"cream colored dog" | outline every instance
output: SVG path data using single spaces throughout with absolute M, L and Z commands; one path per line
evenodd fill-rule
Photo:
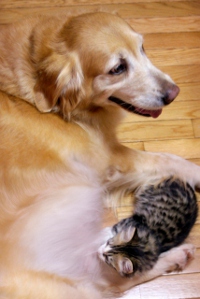
M 153 66 L 146 56 L 142 44 L 142 37 L 131 29 L 124 21 L 116 16 L 104 13 L 82 15 L 68 19 L 63 16 L 32 18 L 17 24 L 5 26 L 0 32 L 0 88 L 8 94 L 0 93 L 0 159 L 1 163 L 0 182 L 1 197 L 0 206 L 1 211 L 0 224 L 0 295 L 5 299 L 44 298 L 53 299 L 104 298 L 113 290 L 121 292 L 139 283 L 178 268 L 184 268 L 189 257 L 193 256 L 194 247 L 189 244 L 182 245 L 161 255 L 155 267 L 143 276 L 130 279 L 122 278 L 98 259 L 97 251 L 105 238 L 102 226 L 104 198 L 109 197 L 116 201 L 124 193 L 131 192 L 139 185 L 154 177 L 164 177 L 172 174 L 186 180 L 193 186 L 200 186 L 200 167 L 178 157 L 166 154 L 141 152 L 129 149 L 119 143 L 116 136 L 116 128 L 124 115 L 125 110 L 157 118 L 163 107 L 173 101 L 180 90 L 168 76 Z M 55 113 L 40 113 L 51 111 Z

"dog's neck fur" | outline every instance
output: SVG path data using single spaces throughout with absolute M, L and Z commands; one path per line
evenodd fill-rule
M 81 109 L 79 109 L 79 107 L 70 113 L 70 121 L 73 122 L 77 122 L 90 127 L 91 128 L 95 130 L 103 132 L 106 136 L 108 134 L 112 136 L 116 135 L 116 129 L 122 120 L 125 114 L 122 109 L 115 105 L 108 103 L 108 105 L 106 106 L 91 106 L 91 108 Z M 64 116 L 63 114 L 64 119 L 66 118 L 65 114 Z

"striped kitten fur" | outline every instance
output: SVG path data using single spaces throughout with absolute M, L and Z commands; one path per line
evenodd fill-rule
M 140 273 L 152 269 L 160 254 L 182 243 L 188 235 L 197 218 L 198 210 L 197 202 L 195 193 L 192 187 L 188 184 L 176 178 L 171 177 L 158 183 L 142 187 L 137 190 L 135 195 L 136 201 L 135 210 L 133 216 L 123 220 L 113 226 L 110 237 L 106 243 L 99 248 L 99 258 L 117 270 L 123 276 L 133 276 L 136 272 Z

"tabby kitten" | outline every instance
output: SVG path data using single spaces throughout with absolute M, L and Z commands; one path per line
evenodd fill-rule
M 135 193 L 136 203 L 134 214 L 130 217 L 121 221 L 114 226 L 111 231 L 111 235 L 106 244 L 102 245 L 99 250 L 99 257 L 105 262 L 113 267 L 123 276 L 131 276 L 137 272 L 143 272 L 151 269 L 157 261 L 160 254 L 183 242 L 188 235 L 197 218 L 198 208 L 195 194 L 193 188 L 188 184 L 176 178 L 171 177 L 156 184 L 149 185 L 141 188 Z

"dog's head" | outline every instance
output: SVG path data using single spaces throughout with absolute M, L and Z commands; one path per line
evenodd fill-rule
M 159 70 L 150 62 L 145 53 L 143 46 L 143 40 L 142 36 L 138 34 L 125 22 L 120 18 L 114 15 L 105 13 L 95 13 L 82 15 L 71 19 L 63 24 L 54 34 L 51 42 L 43 46 L 44 55 L 40 53 L 40 58 L 37 63 L 37 70 L 38 78 L 36 86 L 36 106 L 42 111 L 50 111 L 54 106 L 59 105 L 64 115 L 77 108 L 83 109 L 89 106 L 95 106 L 118 105 L 129 111 L 147 116 L 157 117 L 161 112 L 163 107 L 172 102 L 179 93 L 179 89 L 174 83 L 170 77 Z

